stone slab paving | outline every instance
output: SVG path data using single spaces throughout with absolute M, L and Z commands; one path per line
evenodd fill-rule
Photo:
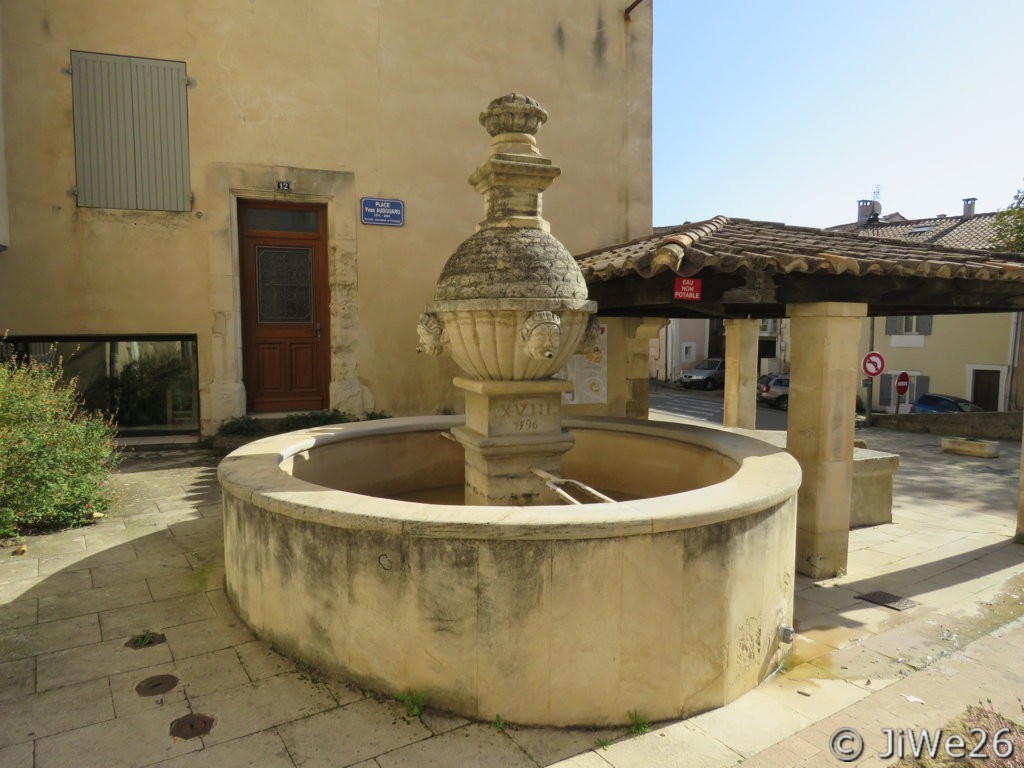
M 757 766 L 840 765 L 828 752 L 829 737 L 840 726 L 860 729 L 868 746 L 858 765 L 881 765 L 882 727 L 939 726 L 984 696 L 1011 718 L 1024 719 L 1016 696 L 1024 696 L 1024 622 L 1024 548 L 1013 543 L 1020 447 L 1004 442 L 996 460 L 941 454 L 938 437 L 859 429 L 871 448 L 901 454 L 902 467 L 895 480 L 894 524 L 852 532 L 849 574 L 817 583 L 799 576 L 795 594 L 796 642 L 784 670 L 726 707 L 679 722 L 655 724 L 645 735 L 629 737 L 623 729 L 540 729 L 477 723 L 430 709 L 413 718 L 394 700 L 376 697 L 283 658 L 252 635 L 232 611 L 224 592 L 221 521 L 214 455 L 197 449 L 137 451 L 124 463 L 114 483 L 120 498 L 114 511 L 93 527 L 27 539 L 28 552 L 20 557 L 0 549 L 0 766 L 44 768 L 61 766 L 226 766 L 347 766 L 391 768 L 410 766 L 570 766 L 577 768 L 752 765 Z M 169 735 L 171 722 L 193 712 L 216 718 L 209 734 L 186 740 Z M 920 605 L 902 613 L 857 599 L 878 589 L 916 600 Z M 180 681 L 163 695 L 142 697 L 135 690 L 141 680 L 168 673 Z M 138 649 L 124 645 L 130 637 L 146 631 L 164 634 L 166 641 Z

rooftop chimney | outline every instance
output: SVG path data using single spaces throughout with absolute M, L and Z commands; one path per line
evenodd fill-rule
M 962 218 L 972 218 L 975 214 L 975 210 L 976 198 L 963 198 L 963 211 Z
M 881 205 L 878 201 L 870 200 L 858 200 L 857 223 L 862 226 L 869 223 L 877 223 L 879 215 L 881 211 Z

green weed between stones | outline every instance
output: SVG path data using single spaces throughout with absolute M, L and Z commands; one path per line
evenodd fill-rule
M 636 710 L 631 710 L 627 712 L 630 724 L 628 731 L 629 735 L 636 736 L 644 734 L 650 731 L 652 723 L 648 720 Z
M 194 569 L 191 576 L 194 589 L 197 592 L 201 592 L 205 591 L 209 583 L 210 572 L 205 566 L 201 566 Z
M 407 691 L 404 693 L 400 694 L 395 698 L 404 705 L 407 714 L 411 717 L 419 717 L 422 713 L 426 706 L 428 696 L 426 692 L 417 692 Z
M 149 630 L 144 630 L 142 633 L 132 636 L 126 644 L 129 648 L 138 649 L 149 647 L 156 644 L 160 641 L 162 636 Z

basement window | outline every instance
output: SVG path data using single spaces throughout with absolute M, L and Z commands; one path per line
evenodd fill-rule
M 199 410 L 196 336 L 145 336 L 87 337 L 10 337 L 0 344 L 0 361 L 13 355 L 45 364 L 60 361 L 66 378 L 74 380 L 85 409 L 112 414 L 120 436 L 197 432 L 199 428 Z

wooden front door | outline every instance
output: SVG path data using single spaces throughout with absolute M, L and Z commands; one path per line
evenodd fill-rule
M 249 412 L 266 412 L 327 409 L 328 405 L 329 364 L 328 313 L 329 301 L 326 238 L 326 207 L 314 204 L 287 204 L 259 201 L 239 201 L 240 261 L 244 380 Z

